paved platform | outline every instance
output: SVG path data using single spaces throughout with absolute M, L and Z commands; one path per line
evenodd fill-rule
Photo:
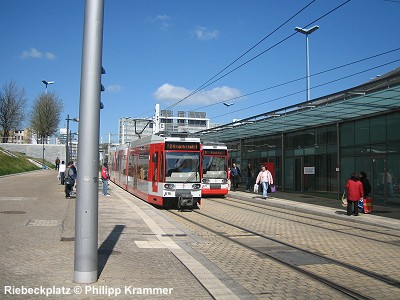
M 0 292 L 1 298 L 12 299 L 43 298 L 58 299 L 65 294 L 76 299 L 102 299 L 118 295 L 118 299 L 130 299 L 136 296 L 146 299 L 161 297 L 193 299 L 253 299 L 252 295 L 246 290 L 242 288 L 211 262 L 192 249 L 189 244 L 196 241 L 201 242 L 202 238 L 167 217 L 159 210 L 136 198 L 110 183 L 110 197 L 102 196 L 99 185 L 99 255 L 98 282 L 88 285 L 74 283 L 74 219 L 75 199 L 65 199 L 63 186 L 58 184 L 56 171 L 45 170 L 9 176 L 0 177 Z M 277 193 L 265 201 L 255 194 L 237 191 L 229 194 L 233 197 L 288 209 L 349 219 L 359 222 L 378 224 L 392 228 L 400 229 L 400 208 L 376 207 L 377 211 L 389 208 L 391 219 L 373 214 L 356 217 L 345 216 L 345 210 L 338 204 L 336 208 L 324 204 L 328 199 L 304 198 L 300 195 Z
M 373 204 L 373 210 L 371 214 L 366 214 L 360 213 L 359 216 L 346 216 L 346 208 L 341 206 L 341 201 L 317 196 L 302 194 L 277 192 L 268 194 L 268 198 L 264 200 L 261 194 L 256 194 L 252 192 L 246 192 L 238 190 L 236 191 L 230 191 L 228 196 L 239 199 L 244 199 L 286 209 L 336 218 L 343 219 L 363 224 L 377 224 L 395 229 L 400 229 L 400 206 L 394 205 L 390 205 L 386 206 Z

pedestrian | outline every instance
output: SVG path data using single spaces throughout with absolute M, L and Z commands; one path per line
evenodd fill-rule
M 262 166 L 262 169 L 258 175 L 256 181 L 257 184 L 261 183 L 263 192 L 262 198 L 265 199 L 268 197 L 268 186 L 272 184 L 273 184 L 273 178 L 271 173 L 267 168 L 266 166 Z
M 371 186 L 367 178 L 367 174 L 363 171 L 360 171 L 359 176 L 361 182 L 363 187 L 364 194 L 364 198 L 368 197 L 370 195 L 371 191 Z
M 246 178 L 246 192 L 250 192 L 250 190 L 252 183 L 252 179 L 254 174 L 253 169 L 250 162 L 249 162 L 245 170 Z
M 231 171 L 230 167 L 228 167 L 227 174 L 227 180 L 228 186 L 228 190 L 231 190 L 231 178 L 230 180 L 231 175 Z
M 73 166 L 73 162 L 71 161 L 69 161 L 65 171 L 65 198 L 71 198 L 71 195 L 74 184 L 75 186 L 76 171 L 75 167 Z
M 236 191 L 237 187 L 238 188 L 240 173 L 240 171 L 239 166 L 238 168 L 234 162 L 232 165 L 232 167 L 230 173 L 231 182 L 233 191 Z
M 60 160 L 58 156 L 55 161 L 56 170 L 59 170 L 60 162 Z
M 347 214 L 348 216 L 352 215 L 353 210 L 354 212 L 354 216 L 358 216 L 358 201 L 364 197 L 364 194 L 362 182 L 359 179 L 359 175 L 356 173 L 352 173 L 350 178 L 347 182 L 345 187 L 347 191 Z
M 64 185 L 65 178 L 65 174 L 66 166 L 64 161 L 62 161 L 59 167 L 59 172 L 60 184 L 63 185 Z
M 108 165 L 106 161 L 103 165 L 101 173 L 101 177 L 103 185 L 103 187 L 102 192 L 104 196 L 110 196 L 107 191 L 108 189 L 108 181 L 110 177 L 109 174 L 108 169 Z

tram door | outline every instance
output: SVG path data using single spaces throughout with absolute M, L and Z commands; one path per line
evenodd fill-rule
M 388 195 L 387 194 L 387 183 L 386 176 L 387 178 L 386 169 L 386 159 L 383 157 L 373 157 L 372 160 L 372 178 L 370 178 L 370 182 L 372 189 L 371 195 L 374 202 L 382 203 L 386 203 Z

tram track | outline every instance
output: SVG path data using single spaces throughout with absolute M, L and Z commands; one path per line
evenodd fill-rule
M 267 206 L 257 205 L 257 203 L 253 203 L 246 200 L 239 200 L 235 198 L 226 198 L 230 203 L 224 202 L 225 199 L 221 199 L 207 198 L 207 201 L 211 201 L 217 203 L 228 206 L 232 206 L 252 212 L 258 213 L 276 218 L 283 219 L 287 220 L 287 216 L 297 217 L 301 218 L 303 213 L 295 213 L 287 211 L 283 212 L 283 209 L 277 209 L 271 206 Z M 393 246 L 400 247 L 400 243 L 391 241 L 385 241 L 374 238 L 368 237 L 364 235 L 347 232 L 341 229 L 333 229 L 326 226 L 321 226 L 321 222 L 332 225 L 343 226 L 343 221 L 337 222 L 327 220 L 311 216 L 307 216 L 307 220 L 319 222 L 319 224 L 313 224 L 305 222 L 291 219 L 291 221 L 300 224 L 308 226 L 312 226 L 318 228 L 322 228 L 334 232 L 348 235 L 362 238 L 373 241 L 391 245 Z M 357 230 L 362 230 L 364 234 L 365 232 L 374 233 L 399 239 L 400 241 L 400 234 L 393 234 L 386 231 L 384 232 L 377 230 L 367 229 L 364 224 L 364 227 L 358 226 L 351 222 L 351 228 Z M 284 213 L 284 217 L 275 215 L 277 214 L 271 214 L 271 210 L 277 213 Z M 386 230 L 393 230 L 388 228 L 383 227 Z M 381 227 L 378 223 L 375 227 Z M 233 205 L 232 203 L 241 204 L 239 205 Z M 248 208 L 242 206 L 252 207 Z M 368 227 L 372 227 L 370 224 Z
M 315 272 L 308 270 L 300 265 L 297 265 L 290 260 L 290 256 L 294 254 L 298 256 L 308 257 L 310 259 L 318 260 L 323 263 L 333 264 L 340 267 L 344 274 L 349 271 L 363 274 L 358 277 L 364 276 L 370 280 L 376 280 L 388 286 L 389 289 L 393 289 L 397 291 L 400 287 L 400 282 L 375 273 L 325 256 L 290 244 L 279 240 L 259 233 L 249 229 L 227 221 L 217 217 L 206 214 L 200 211 L 194 211 L 194 214 L 201 216 L 200 219 L 191 217 L 186 215 L 181 212 L 169 211 L 169 213 L 177 217 L 185 220 L 197 226 L 231 242 L 239 245 L 253 251 L 259 255 L 268 258 L 305 275 L 353 299 L 373 299 L 364 293 L 360 292 L 322 276 Z M 273 243 L 285 249 L 284 251 L 266 251 L 259 247 L 255 247 L 248 243 L 240 240 L 239 235 L 257 237 L 255 238 L 265 240 L 267 245 Z M 239 232 L 237 235 L 228 234 L 220 230 L 222 224 Z M 218 227 L 219 230 L 213 229 Z

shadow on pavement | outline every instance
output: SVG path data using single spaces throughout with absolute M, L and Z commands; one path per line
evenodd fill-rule
M 101 245 L 98 250 L 98 278 L 99 278 L 110 256 L 113 252 L 113 250 L 123 231 L 125 227 L 125 225 L 116 225 Z

